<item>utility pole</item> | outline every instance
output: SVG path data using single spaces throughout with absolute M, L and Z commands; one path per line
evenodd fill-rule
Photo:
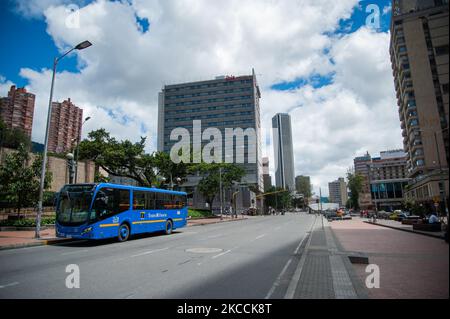
M 223 168 L 219 167 L 219 186 L 220 204 L 220 218 L 222 221 L 223 217 L 223 209 L 222 192 L 222 169 Z
M 319 187 L 319 205 L 318 209 L 320 206 L 320 214 L 322 214 L 322 200 L 321 200 L 322 198 L 321 187 Z

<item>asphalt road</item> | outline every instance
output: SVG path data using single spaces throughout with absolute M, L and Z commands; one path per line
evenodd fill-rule
M 300 257 L 298 252 L 316 217 L 302 213 L 260 217 L 254 217 L 247 220 L 184 228 L 179 230 L 168 236 L 159 234 L 136 238 L 124 243 L 109 242 L 82 242 L 53 246 L 43 246 L 0 251 L 0 298 L 262 298 L 283 298 L 295 272 Z M 80 288 L 66 288 L 66 267 L 71 264 L 78 265 L 80 273 Z

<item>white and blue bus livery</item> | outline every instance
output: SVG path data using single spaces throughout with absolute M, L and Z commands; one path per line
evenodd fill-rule
M 187 223 L 187 194 L 182 192 L 151 188 L 128 186 L 104 183 L 98 184 L 76 184 L 66 185 L 59 191 L 56 207 L 56 236 L 64 238 L 95 239 L 116 238 L 120 241 L 127 241 L 131 235 L 162 231 L 170 235 L 174 229 L 185 227 Z

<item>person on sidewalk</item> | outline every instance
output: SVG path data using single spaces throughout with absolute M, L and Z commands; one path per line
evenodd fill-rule
M 439 219 L 434 211 L 433 213 L 432 211 L 430 218 L 429 216 L 428 223 L 431 224 L 436 224 L 440 223 Z

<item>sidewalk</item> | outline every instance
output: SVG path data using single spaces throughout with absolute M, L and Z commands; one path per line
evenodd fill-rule
M 377 220 L 374 224 L 371 220 L 365 220 L 366 223 L 391 228 L 404 231 L 415 233 L 432 237 L 443 239 L 445 235 L 445 231 L 437 232 L 430 232 L 414 230 L 412 225 L 405 225 L 400 222 L 392 220 L 388 220 L 378 219 Z
M 54 229 L 46 229 L 41 231 L 41 239 L 34 239 L 35 233 L 34 231 L 0 231 L 0 250 L 4 249 L 19 248 L 37 246 L 55 244 L 62 242 L 72 241 L 72 239 L 56 238 L 55 231 Z M 232 219 L 228 216 L 224 216 L 222 221 L 220 218 L 209 218 L 188 220 L 188 227 L 193 226 L 198 226 L 219 223 L 225 222 L 240 221 L 247 219 L 247 217 L 240 216 L 236 219 Z
M 333 234 L 330 225 L 325 218 L 319 216 L 316 221 L 302 248 L 299 252 L 301 256 L 297 269 L 294 275 L 294 285 L 291 284 L 285 298 L 304 299 L 366 299 L 367 295 L 360 280 L 344 252 L 342 251 Z
M 400 231 L 382 226 L 367 223 L 358 217 L 348 221 L 335 221 L 331 223 L 331 227 L 343 250 L 350 254 L 364 255 L 369 258 L 369 263 L 378 265 L 380 270 L 380 289 L 365 289 L 370 298 L 408 299 L 417 298 L 449 298 L 449 246 L 444 240 L 420 235 L 410 232 Z M 368 274 L 365 270 L 367 265 L 353 264 L 354 269 L 363 284 Z
M 34 231 L 0 231 L 0 250 L 5 249 L 18 248 L 36 246 L 44 245 L 53 244 L 60 241 L 68 241 L 65 239 L 60 239 L 56 238 L 54 229 L 47 229 L 41 231 L 41 239 L 34 239 L 35 233 Z

